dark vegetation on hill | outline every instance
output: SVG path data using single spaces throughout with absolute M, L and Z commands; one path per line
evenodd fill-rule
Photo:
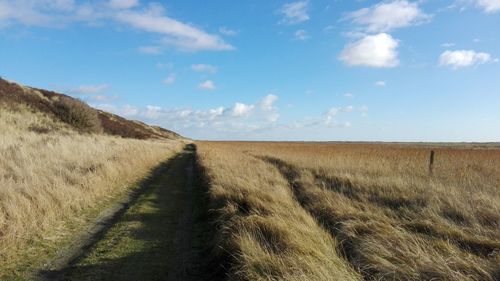
M 92 108 L 85 103 L 79 100 L 66 95 L 50 91 L 23 86 L 0 78 L 0 106 L 13 107 L 20 105 L 26 105 L 34 110 L 43 112 L 63 122 L 68 124 L 80 132 L 103 133 L 120 136 L 125 138 L 146 139 L 179 139 L 183 137 L 174 132 L 160 127 L 148 125 L 138 121 L 132 121 L 113 114 Z

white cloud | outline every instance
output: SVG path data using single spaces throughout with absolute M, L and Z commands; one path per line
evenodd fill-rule
M 448 48 L 455 46 L 455 43 L 448 42 L 446 43 L 441 44 L 441 47 Z
M 72 89 L 67 90 L 63 90 L 63 92 L 76 95 L 89 95 L 100 94 L 108 90 L 111 87 L 107 84 L 99 84 L 95 85 L 82 85 Z
M 259 101 L 258 105 L 265 120 L 269 122 L 274 123 L 279 119 L 280 115 L 278 112 L 278 107 L 274 106 L 275 102 L 280 98 L 276 95 L 272 94 L 268 94 Z
M 182 51 L 196 51 L 207 50 L 218 51 L 233 50 L 234 47 L 227 43 L 219 36 L 207 33 L 197 28 L 163 15 L 163 8 L 158 5 L 150 5 L 148 9 L 141 11 L 124 11 L 117 14 L 116 19 L 121 22 L 143 31 L 161 34 L 165 36 L 162 41 L 164 44 L 173 46 Z
M 94 96 L 90 96 L 89 99 L 90 101 L 103 102 L 111 102 L 116 100 L 119 99 L 119 96 L 115 96 L 99 95 L 92 95 Z
M 139 114 L 139 110 L 135 107 L 130 105 L 126 105 L 122 107 L 122 114 L 125 116 L 137 116 L 135 115 Z
M 309 2 L 310 1 L 306 0 L 304 1 L 300 1 L 289 3 L 286 4 L 281 7 L 280 11 L 284 17 L 281 22 L 283 23 L 290 24 L 295 24 L 310 20 L 310 18 L 308 12 L 309 6 Z
M 272 123 L 277 122 L 280 116 L 279 113 L 275 112 L 274 112 L 270 114 L 266 117 L 266 119 L 267 121 Z
M 115 11 L 101 5 L 93 4 L 88 2 L 80 5 L 76 7 L 72 14 L 67 14 L 67 19 L 71 19 L 66 24 L 73 21 L 74 22 L 79 21 L 89 25 L 98 26 L 102 26 L 104 22 L 103 21 L 111 17 Z
M 129 117 L 136 116 L 138 113 L 139 115 L 139 109 L 138 109 L 134 106 L 130 105 L 126 105 L 122 107 L 121 111 L 124 117 L 125 116 L 131 116 Z
M 135 117 L 139 115 L 140 111 L 137 107 L 129 105 L 126 105 L 119 107 L 115 105 L 107 103 L 100 103 L 98 104 L 91 104 L 92 107 L 112 113 L 122 116 L 127 117 Z
M 278 99 L 279 97 L 275 95 L 271 94 L 269 94 L 263 98 L 262 99 L 260 102 L 260 108 L 265 111 L 275 110 L 274 104 Z
M 364 27 L 367 32 L 387 32 L 395 29 L 419 24 L 430 21 L 431 17 L 423 12 L 419 7 L 417 2 L 413 3 L 405 0 L 394 0 L 396 1 L 382 2 L 368 8 L 364 8 L 351 13 L 346 17 L 354 23 Z
M 309 36 L 306 30 L 302 29 L 298 30 L 294 33 L 294 36 L 296 40 L 300 40 L 303 41 L 308 39 L 309 37 Z
M 381 33 L 376 35 L 368 35 L 354 42 L 347 45 L 343 50 L 339 56 L 339 59 L 349 66 L 365 66 L 379 68 L 386 68 L 395 67 L 399 65 L 398 55 L 397 50 L 399 42 L 390 35 L 385 33 Z
M 106 93 L 110 88 L 110 84 L 98 84 L 94 85 L 82 85 L 74 88 L 64 89 L 65 88 L 57 90 L 69 95 L 76 96 L 81 99 L 87 102 L 92 103 L 108 103 L 119 99 L 119 95 L 109 95 Z
M 118 22 L 142 31 L 160 34 L 164 38 L 160 41 L 165 45 L 174 47 L 182 51 L 221 51 L 234 50 L 235 48 L 218 35 L 208 33 L 194 26 L 166 16 L 162 5 L 153 2 L 141 9 L 130 9 L 140 5 L 138 0 L 112 0 L 104 2 L 94 1 L 78 4 L 73 0 L 14 0 L 10 1 L 0 0 L 0 28 L 16 24 L 27 26 L 60 27 L 72 22 L 84 22 L 88 24 L 95 24 L 98 20 Z
M 322 122 L 327 126 L 330 127 L 351 127 L 351 126 L 350 122 L 337 122 L 336 117 L 341 113 L 349 113 L 353 111 L 355 107 L 351 106 L 347 106 L 345 107 L 333 107 L 328 110 L 323 118 Z
M 56 2 L 51 3 L 51 1 L 43 0 L 39 1 L 0 1 L 0 27 L 8 26 L 17 23 L 27 26 L 37 26 L 48 27 L 57 25 L 58 18 L 61 12 L 64 12 L 68 7 L 61 6 L 61 4 Z
M 376 83 L 375 81 L 375 86 L 380 87 L 384 87 L 386 86 L 386 82 L 384 81 L 377 81 Z
M 144 117 L 148 118 L 149 119 L 155 119 L 159 118 L 162 114 L 162 108 L 158 106 L 147 105 L 146 108 L 145 112 L 143 113 Z
M 213 119 L 217 117 L 222 115 L 224 112 L 225 111 L 224 107 L 218 107 L 214 109 L 211 109 L 208 111 L 209 119 Z
M 107 104 L 96 105 L 98 107 L 122 115 L 128 114 L 129 117 L 133 114 L 137 117 L 147 120 L 161 120 L 165 122 L 168 128 L 173 128 L 177 126 L 181 126 L 187 128 L 210 128 L 216 130 L 228 130 L 231 128 L 236 131 L 240 129 L 249 130 L 254 130 L 275 122 L 279 119 L 279 114 L 276 107 L 272 106 L 278 97 L 273 95 L 267 95 L 258 102 L 254 104 L 246 104 L 241 102 L 237 102 L 232 106 L 227 108 L 222 106 L 204 110 L 195 110 L 187 108 L 180 109 L 170 108 L 166 108 L 150 105 L 141 109 L 134 107 L 128 108 L 118 107 Z
M 194 134 L 202 138 L 218 138 L 222 136 L 254 136 L 263 136 L 273 132 L 277 133 L 294 132 L 302 128 L 316 128 L 322 130 L 330 128 L 347 128 L 352 126 L 350 122 L 344 118 L 353 113 L 355 109 L 358 114 L 365 112 L 362 108 L 356 108 L 352 106 L 336 107 L 331 108 L 321 115 L 282 123 L 278 122 L 279 118 L 278 108 L 273 105 L 279 97 L 269 94 L 254 103 L 235 102 L 231 107 L 220 106 L 208 109 L 176 108 L 168 108 L 152 105 L 140 108 L 132 106 L 118 106 L 110 104 L 99 104 L 94 106 L 107 111 L 162 126 L 176 131 L 187 136 Z
M 198 88 L 206 90 L 215 90 L 216 88 L 216 87 L 213 81 L 209 80 L 207 80 L 203 82 L 198 85 Z
M 486 13 L 495 13 L 499 11 L 500 11 L 500 0 L 477 0 L 477 5 L 483 9 Z
M 343 96 L 347 98 L 353 98 L 354 96 L 355 95 L 349 92 L 346 93 L 345 92 Z
M 440 55 L 439 62 L 440 66 L 447 66 L 451 67 L 455 69 L 460 68 L 484 64 L 490 62 L 497 62 L 498 60 L 492 58 L 490 54 L 482 52 L 477 52 L 473 50 L 463 50 L 451 51 L 447 50 Z
M 142 54 L 153 55 L 158 55 L 162 53 L 162 48 L 158 46 L 142 46 L 138 48 L 138 52 Z
M 91 100 L 100 102 L 104 102 L 108 101 L 108 97 L 103 95 L 95 95 L 97 96 L 93 96 L 92 95 Z
M 95 3 L 91 4 L 90 3 L 78 4 L 73 0 L 14 0 L 8 1 L 4 0 L 0 0 L 0 28 L 19 25 L 31 27 L 61 28 L 70 23 L 81 21 L 89 23 L 98 18 L 110 13 L 108 6 Z
M 176 76 L 173 74 L 169 74 L 165 80 L 164 81 L 163 80 L 164 84 L 169 85 L 173 84 L 176 80 Z
M 196 72 L 208 73 L 213 74 L 217 72 L 217 67 L 211 65 L 205 64 L 193 64 L 192 66 L 191 64 L 191 69 Z
M 227 36 L 235 36 L 239 33 L 237 31 L 230 29 L 226 27 L 220 27 L 219 30 L 220 33 Z
M 328 33 L 335 29 L 335 26 L 331 25 L 326 26 L 324 29 L 323 27 L 323 32 Z
M 135 7 L 139 5 L 139 1 L 137 0 L 110 0 L 109 2 L 109 6 L 113 9 L 129 9 Z
M 253 109 L 254 109 L 254 105 L 248 105 L 241 103 L 236 103 L 233 107 L 231 111 L 232 111 L 232 115 L 236 117 L 245 117 L 249 116 Z

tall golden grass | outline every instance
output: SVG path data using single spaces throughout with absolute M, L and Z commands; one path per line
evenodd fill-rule
M 215 212 L 217 227 L 215 246 L 220 260 L 226 260 L 228 268 L 229 280 L 358 280 L 358 275 L 340 255 L 336 250 L 336 242 L 314 219 L 296 200 L 286 181 L 274 166 L 242 152 L 241 147 L 202 142 L 197 144 L 199 164 L 210 186 L 211 207 Z
M 274 209 L 281 210 L 284 233 L 292 232 L 301 250 L 294 252 L 283 246 L 272 254 L 300 261 L 307 250 L 316 251 L 320 242 L 330 238 L 344 262 L 348 264 L 366 280 L 500 280 L 500 151 L 498 147 L 390 145 L 382 144 L 242 143 L 221 143 L 198 143 L 203 159 L 202 164 L 208 167 L 212 186 L 211 193 L 214 198 L 223 198 L 227 206 L 220 218 L 226 232 L 220 239 L 239 245 L 237 256 L 240 260 L 256 250 L 242 247 L 243 243 L 235 238 L 245 234 L 251 237 L 274 227 L 251 224 L 253 228 L 249 229 L 247 221 L 275 220 L 262 210 L 273 202 Z M 240 266 L 260 262 L 271 268 L 283 268 L 282 273 L 295 268 L 257 253 L 253 260 L 235 263 Z M 323 236 L 322 240 L 311 240 L 309 235 L 299 236 L 297 229 L 314 229 L 309 225 L 315 225 L 318 233 L 327 232 L 331 238 Z M 335 272 L 336 268 L 324 259 L 316 259 L 311 269 L 317 268 L 319 272 Z M 274 231 L 268 246 L 283 245 L 287 239 L 285 234 Z M 436 151 L 433 173 L 429 173 L 429 154 L 431 149 Z M 263 279 L 275 280 L 278 275 L 266 272 Z M 306 226 L 299 216 L 315 218 Z M 280 194 L 289 193 L 286 201 Z M 346 272 L 344 264 L 339 271 Z M 259 246 L 259 238 L 253 238 Z
M 61 122 L 57 122 L 43 114 L 35 112 L 26 107 L 18 107 L 17 110 L 0 109 L 0 279 L 3 274 L 9 274 L 32 260 L 33 256 L 47 254 L 45 250 L 36 247 L 61 240 L 75 231 L 72 227 L 82 220 L 81 214 L 127 190 L 132 183 L 147 174 L 149 170 L 181 149 L 183 143 L 172 141 L 149 141 L 126 139 L 102 135 L 80 134 Z

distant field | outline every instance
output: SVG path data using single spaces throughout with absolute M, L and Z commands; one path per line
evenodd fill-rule
M 230 279 L 243 280 L 432 280 L 500 280 L 500 150 L 496 144 L 481 145 L 475 144 L 456 145 L 313 143 L 197 142 L 199 163 L 210 186 L 211 207 L 214 211 L 218 228 L 216 247 L 220 260 L 225 262 Z M 436 152 L 431 174 L 429 163 L 431 149 Z

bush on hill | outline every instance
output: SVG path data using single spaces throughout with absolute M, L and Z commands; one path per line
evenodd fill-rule
M 102 126 L 97 111 L 92 108 L 82 101 L 62 96 L 64 97 L 60 97 L 58 101 L 54 103 L 55 112 L 61 120 L 67 123 L 84 132 L 94 133 L 98 133 L 102 132 Z

